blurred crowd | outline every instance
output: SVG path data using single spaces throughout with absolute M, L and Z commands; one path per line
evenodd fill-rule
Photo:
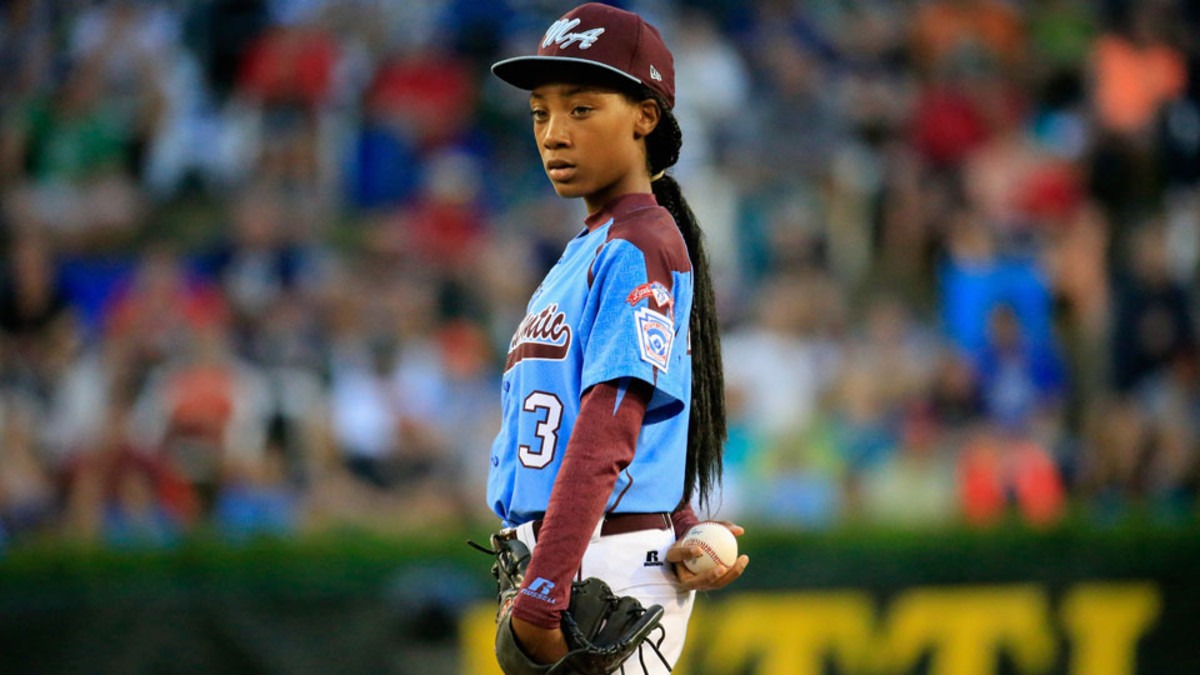
M 3 0 L 0 34 L 0 546 L 50 538 L 120 545 L 166 545 L 199 530 L 240 538 L 351 525 L 393 531 L 488 517 L 483 495 L 489 445 L 499 423 L 499 377 L 507 344 L 534 286 L 582 224 L 582 204 L 555 198 L 538 164 L 524 95 L 488 75 L 494 59 L 531 51 L 546 27 L 572 4 L 547 0 Z M 872 522 L 908 527 L 1062 521 L 1188 523 L 1200 515 L 1200 354 L 1196 322 L 1200 203 L 1200 8 L 1183 0 L 758 0 L 633 0 L 623 3 L 660 27 L 675 55 L 684 152 L 675 171 L 708 235 L 722 319 L 731 431 L 719 515 L 804 529 Z

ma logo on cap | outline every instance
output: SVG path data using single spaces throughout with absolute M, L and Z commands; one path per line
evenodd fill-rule
M 564 18 L 554 22 L 547 31 L 541 46 L 545 49 L 553 43 L 562 48 L 568 47 L 575 43 L 579 43 L 579 49 L 584 50 L 589 48 L 605 31 L 604 27 L 577 32 L 567 32 L 580 24 L 581 20 L 577 18 L 569 19 Z

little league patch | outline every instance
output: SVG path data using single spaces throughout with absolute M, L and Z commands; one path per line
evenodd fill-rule
M 673 338 L 673 327 L 670 319 L 666 316 L 647 307 L 642 307 L 635 312 L 635 318 L 637 329 L 641 358 L 663 372 L 667 373 Z

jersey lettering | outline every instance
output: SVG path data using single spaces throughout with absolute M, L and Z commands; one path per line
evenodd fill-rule
M 505 367 L 506 372 L 522 360 L 529 358 L 553 360 L 564 360 L 568 354 L 572 338 L 572 332 L 565 313 L 560 311 L 558 303 L 552 303 L 539 312 L 528 314 L 523 320 L 511 340 Z

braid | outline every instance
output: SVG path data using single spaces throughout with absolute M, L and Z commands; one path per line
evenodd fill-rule
M 684 492 L 681 504 L 689 504 L 694 494 L 702 504 L 707 504 L 721 478 L 723 445 L 727 436 L 726 427 L 723 368 L 714 289 L 701 229 L 676 180 L 672 176 L 664 175 L 651 183 L 657 202 L 671 213 L 686 243 L 693 270 L 694 288 L 689 340 L 692 354 L 692 393 Z M 652 176 L 677 163 L 682 142 L 682 132 L 675 117 L 661 99 L 650 96 L 658 100 L 662 116 L 658 125 L 646 139 L 648 165 Z

